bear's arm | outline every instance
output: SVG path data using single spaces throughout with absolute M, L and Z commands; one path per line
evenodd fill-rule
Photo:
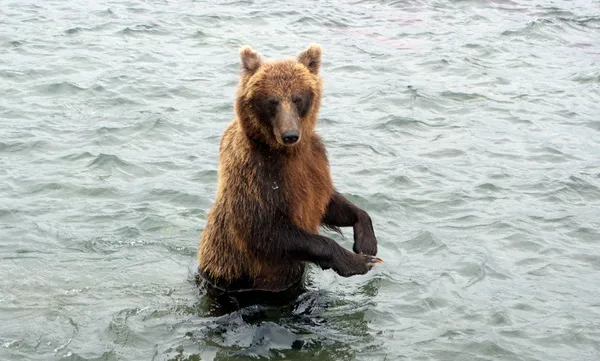
M 335 191 L 328 205 L 324 216 L 322 220 L 322 224 L 327 227 L 334 230 L 339 231 L 339 227 L 346 227 L 353 226 L 354 236 L 354 243 L 353 250 L 357 253 L 361 253 L 375 256 L 377 252 L 377 243 L 371 219 L 367 212 L 356 206 L 349 201 L 342 195 L 339 192 Z
M 266 257 L 274 259 L 314 262 L 319 265 L 330 262 L 333 258 L 338 257 L 345 251 L 338 243 L 327 237 L 305 231 L 293 224 L 288 216 L 274 206 L 273 202 L 253 202 L 247 196 L 239 205 L 244 209 L 242 217 L 237 216 L 237 230 L 245 241 L 249 249 L 259 257 Z M 260 207 L 259 203 L 269 204 L 265 207 Z
M 261 201 L 254 195 L 246 193 L 245 197 L 237 198 L 236 206 L 237 210 L 233 218 L 237 235 L 243 239 L 249 251 L 253 253 L 258 257 L 278 261 L 283 263 L 287 261 L 304 261 L 314 263 L 324 269 L 332 268 L 337 273 L 346 277 L 367 272 L 377 260 L 376 258 L 351 252 L 342 247 L 336 242 L 328 237 L 308 232 L 296 226 L 282 209 L 277 207 L 278 201 L 269 197 Z
M 347 227 L 352 226 L 357 223 L 359 217 L 359 213 L 364 213 L 368 217 L 367 213 L 350 202 L 342 195 L 335 190 L 326 209 L 326 211 L 322 220 L 322 224 L 332 227 Z

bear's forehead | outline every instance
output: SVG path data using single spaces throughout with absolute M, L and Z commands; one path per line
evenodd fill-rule
M 300 91 L 313 90 L 315 86 L 315 82 L 310 72 L 300 63 L 293 61 L 278 61 L 263 64 L 259 70 L 255 75 L 251 85 L 255 93 L 287 95 L 293 92 Z

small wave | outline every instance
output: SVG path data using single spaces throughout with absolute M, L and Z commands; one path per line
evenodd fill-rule
M 143 53 L 137 57 L 132 59 L 131 61 L 126 61 L 129 63 L 137 63 L 135 64 L 144 63 L 150 63 L 159 64 L 164 62 L 159 58 L 149 53 Z
M 74 195 L 88 197 L 105 197 L 110 198 L 119 196 L 119 193 L 113 187 L 93 187 L 81 186 L 68 183 L 49 182 L 47 183 L 38 183 L 30 187 L 28 190 L 31 194 L 36 194 L 41 193 L 46 194 L 55 193 L 72 196 Z
M 375 125 L 375 129 L 388 130 L 396 128 L 422 129 L 425 127 L 429 127 L 429 124 L 417 119 L 405 117 L 394 115 L 388 115 L 383 118 Z
M 101 153 L 92 160 L 86 167 L 90 169 L 98 170 L 107 171 L 111 172 L 115 170 L 123 174 L 131 176 L 147 176 L 151 173 L 142 167 L 129 162 L 125 161 L 116 155 L 112 154 L 107 154 Z
M 128 26 L 121 30 L 117 32 L 118 34 L 134 36 L 133 35 L 145 34 L 162 35 L 167 33 L 160 25 L 153 23 L 148 24 L 140 24 L 132 26 Z
M 204 39 L 209 37 L 209 35 L 205 33 L 205 32 L 201 30 L 197 30 L 190 36 L 193 38 L 200 39 Z
M 578 74 L 571 78 L 574 81 L 581 84 L 585 84 L 596 83 L 600 84 L 600 73 L 595 72 L 591 74 Z M 598 51 L 600 52 L 600 48 Z
M 303 16 L 293 21 L 292 24 L 295 24 L 303 26 L 310 26 L 308 25 L 317 26 L 321 26 L 320 22 L 313 17 L 311 16 Z
M 597 200 L 600 199 L 600 188 L 589 181 L 579 177 L 574 176 L 570 176 L 568 181 L 564 182 L 565 185 L 578 194 L 584 199 L 588 200 L 593 199 Z
M 137 236 L 130 238 L 124 238 L 123 235 L 130 234 L 132 235 L 141 234 L 141 230 L 133 225 L 128 227 L 122 227 L 116 230 L 117 235 L 111 234 L 99 237 L 97 236 L 79 243 L 73 248 L 77 249 L 81 249 L 87 253 L 96 253 L 105 255 L 115 253 L 125 248 L 134 247 L 141 247 L 152 243 L 145 241 L 136 240 L 138 241 L 133 241 Z
M 185 205 L 189 205 L 193 206 L 207 203 L 206 198 L 198 195 L 188 193 L 181 191 L 169 189 L 153 189 L 149 195 L 151 199 L 162 200 L 167 200 L 178 205 L 178 206 Z
M 199 181 L 203 182 L 208 181 L 215 181 L 217 178 L 217 174 L 218 174 L 217 170 L 211 169 L 209 170 L 205 170 L 196 172 L 193 176 L 192 179 L 194 181 Z
M 74 161 L 82 159 L 87 159 L 95 157 L 89 152 L 80 152 L 78 153 L 73 153 L 66 155 L 60 157 L 59 159 Z
M 436 249 L 445 249 L 447 248 L 446 244 L 429 231 L 423 231 L 413 238 L 408 240 L 401 243 L 403 249 L 414 251 L 420 251 L 424 252 L 429 251 Z
M 69 35 L 76 34 L 84 30 L 82 27 L 73 27 L 75 28 L 71 28 L 64 31 L 64 33 Z
M 94 168 L 98 167 L 115 166 L 120 166 L 125 167 L 133 165 L 127 162 L 126 162 L 117 156 L 110 154 L 99 154 L 93 161 L 88 164 L 88 167 Z
M 543 31 L 553 25 L 557 26 L 557 22 L 551 19 L 547 18 L 535 18 L 527 23 L 524 27 L 516 30 L 506 30 L 501 33 L 502 36 L 513 37 L 545 37 L 549 39 L 555 39 L 553 34 L 551 38 L 549 34 L 545 34 Z
M 132 226 L 125 226 L 118 229 L 113 232 L 114 235 L 119 237 L 120 238 L 133 239 L 141 235 L 141 231 L 138 227 Z
M 571 255 L 571 259 L 577 260 L 592 268 L 594 270 L 599 271 L 600 269 L 600 256 L 595 255 L 591 254 L 583 254 L 579 254 Z
M 384 184 L 385 184 L 390 187 L 393 187 L 399 189 L 408 189 L 413 187 L 417 185 L 416 184 L 410 177 L 403 175 L 395 175 L 397 176 L 386 177 Z
M 13 40 L 11 41 L 7 41 L 3 44 L 7 47 L 17 48 L 23 45 L 24 43 L 23 41 Z
M 118 312 L 108 324 L 107 335 L 114 344 L 124 346 L 130 343 L 139 342 L 142 340 L 141 336 L 130 327 L 128 319 L 138 314 L 142 310 L 138 308 L 128 308 Z
M 483 152 L 487 154 L 491 159 L 496 158 L 512 160 L 521 160 L 522 158 L 521 154 L 519 154 L 504 152 L 492 151 L 488 149 L 483 150 Z
M 489 100 L 487 97 L 482 94 L 476 93 L 455 92 L 451 91 L 445 91 L 439 94 L 442 95 L 440 96 L 457 101 L 461 101 L 482 100 Z
M 163 86 L 153 88 L 149 88 L 149 92 L 145 93 L 143 97 L 150 98 L 166 98 L 171 99 L 179 97 L 192 100 L 198 98 L 198 94 L 191 89 L 183 85 L 167 88 Z
M 163 117 L 158 117 L 155 113 L 151 113 L 142 120 L 128 126 L 102 126 L 96 129 L 96 134 L 106 137 L 113 137 L 117 138 L 130 137 L 135 135 L 146 134 L 154 132 L 159 135 L 164 135 L 164 132 L 160 132 L 160 130 L 169 129 L 174 132 L 181 130 Z
M 600 29 L 600 16 L 592 16 L 570 17 L 562 17 L 558 16 L 557 19 L 566 23 L 573 24 L 583 27 L 588 28 L 596 29 Z
M 431 152 L 421 154 L 422 156 L 436 159 L 451 158 L 462 157 L 466 155 L 466 153 L 460 149 L 446 148 L 447 149 L 442 149 Z
M 37 87 L 38 91 L 44 94 L 53 95 L 69 95 L 78 93 L 85 90 L 85 88 L 76 85 L 70 82 L 63 81 L 63 82 L 54 83 L 42 85 Z
M 556 22 L 551 19 L 547 18 L 536 18 L 531 20 L 527 23 L 526 27 L 529 28 L 543 27 L 547 25 L 555 24 Z
M 442 297 L 437 297 L 431 296 L 423 299 L 422 299 L 420 304 L 423 311 L 429 311 L 442 309 L 448 307 L 450 303 L 446 298 Z
M 114 11 L 112 9 L 108 8 L 105 10 L 95 12 L 96 15 L 103 17 L 105 16 L 106 17 L 116 18 L 118 17 Z
M 589 121 L 586 125 L 586 127 L 588 127 L 597 131 L 600 131 L 600 121 Z
M 355 65 L 340 65 L 338 66 L 334 66 L 329 69 L 330 72 L 334 72 L 338 71 L 340 72 L 347 73 L 360 72 L 365 70 L 365 68 L 361 66 Z
M 487 182 L 476 186 L 476 190 L 479 191 L 486 192 L 484 193 L 492 192 L 494 193 L 507 191 L 506 189 L 496 185 L 492 183 Z
M 231 22 L 236 22 L 241 20 L 238 17 L 229 15 L 221 14 L 217 15 L 211 14 L 209 15 L 203 15 L 197 16 L 193 18 L 194 22 L 198 22 L 205 26 L 209 29 L 209 25 L 229 24 Z
M 142 220 L 138 222 L 138 226 L 142 231 L 147 232 L 168 232 L 172 231 L 172 229 L 176 228 L 176 225 L 172 223 L 165 220 L 164 218 L 155 216 L 145 216 Z
M 248 0 L 232 0 L 234 1 L 229 1 L 220 3 L 220 5 L 229 6 L 236 6 L 234 5 L 245 6 L 250 5 L 254 3 L 254 1 Z
M 34 140 L 32 141 L 28 141 L 24 142 L 18 141 L 9 143 L 0 141 L 0 152 L 12 153 L 42 149 L 48 148 L 50 146 L 50 142 L 43 140 Z
M 473 341 L 466 344 L 462 349 L 460 354 L 462 359 L 469 359 L 476 360 L 489 359 L 487 358 L 482 358 L 481 355 L 492 355 L 494 356 L 489 358 L 512 360 L 520 360 L 523 358 L 518 354 L 509 349 L 498 344 L 497 342 L 489 340 L 483 341 Z
M 18 216 L 17 216 L 20 212 L 17 210 L 12 210 L 9 208 L 0 208 L 0 219 L 7 218 L 15 222 L 18 220 Z
M 81 27 L 79 26 L 67 29 L 64 32 L 65 35 L 75 35 L 80 34 L 80 33 L 89 31 L 91 32 L 96 31 L 100 31 L 110 27 L 113 24 L 110 22 L 90 27 Z
M 133 13 L 140 14 L 148 13 L 150 10 L 146 8 L 138 7 L 127 7 L 126 10 Z
M 570 215 L 564 216 L 553 217 L 549 216 L 546 217 L 542 216 L 536 216 L 532 215 L 530 216 L 526 216 L 530 219 L 535 222 L 539 223 L 550 224 L 548 225 L 555 224 L 559 224 L 563 223 L 563 222 L 571 219 L 575 217 Z
M 131 98 L 122 96 L 115 96 L 113 97 L 108 97 L 100 98 L 97 103 L 99 107 L 103 107 L 126 106 L 138 106 L 143 105 L 147 102 L 140 97 L 138 97 L 135 100 Z
M 544 266 L 538 267 L 527 272 L 526 273 L 530 275 L 539 276 L 552 276 L 556 274 L 564 274 L 569 272 L 569 270 L 566 266 L 554 263 L 546 263 Z
M 579 158 L 560 151 L 552 147 L 546 146 L 546 147 L 531 149 L 530 153 L 536 154 L 525 157 L 525 159 L 536 162 L 553 163 L 562 163 L 574 160 L 578 160 Z
M 25 80 L 25 81 L 42 78 L 46 77 L 50 75 L 55 75 L 51 70 L 42 68 L 36 69 L 28 69 L 18 70 L 4 69 L 0 70 L 0 76 L 5 78 L 14 79 L 21 81 Z

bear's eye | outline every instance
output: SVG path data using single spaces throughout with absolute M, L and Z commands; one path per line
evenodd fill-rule
M 271 99 L 267 101 L 267 106 L 268 110 L 271 115 L 275 115 L 279 101 L 275 99 Z
M 300 117 L 304 117 L 308 112 L 310 108 L 312 100 L 312 93 L 308 92 L 304 92 L 292 96 L 292 100 L 294 103 L 297 109 L 298 113 Z
M 301 97 L 295 96 L 297 97 L 293 97 L 292 101 L 293 101 L 295 105 L 299 108 L 303 107 L 302 106 L 303 99 Z

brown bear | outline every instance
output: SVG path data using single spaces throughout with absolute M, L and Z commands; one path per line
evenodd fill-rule
M 202 233 L 198 250 L 199 274 L 212 286 L 226 292 L 250 290 L 283 291 L 302 280 L 306 262 L 311 262 L 325 269 L 332 269 L 343 277 L 367 273 L 380 259 L 376 258 L 377 242 L 370 217 L 365 211 L 352 204 L 334 188 L 325 147 L 315 129 L 322 93 L 322 80 L 319 74 L 322 50 L 319 44 L 312 44 L 295 58 L 267 61 L 249 47 L 240 48 L 242 68 L 235 104 L 236 117 L 225 130 L 219 148 L 218 188 L 215 202 L 207 217 L 207 224 Z M 348 251 L 333 240 L 318 234 L 320 225 L 339 232 L 339 227 L 354 227 L 354 252 Z

